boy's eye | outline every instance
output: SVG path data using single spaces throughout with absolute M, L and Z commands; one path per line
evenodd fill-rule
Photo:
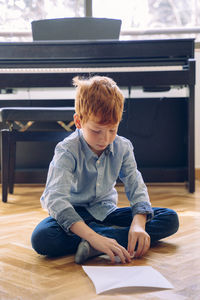
M 100 132 L 101 131 L 90 130 L 95 134 L 99 134 Z
M 111 133 L 115 133 L 116 131 L 116 129 L 111 129 L 110 131 Z

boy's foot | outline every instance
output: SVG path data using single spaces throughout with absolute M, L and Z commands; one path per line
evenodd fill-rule
M 87 259 L 104 254 L 90 246 L 90 245 L 86 240 L 82 240 L 84 241 L 81 241 L 77 249 L 77 251 L 75 255 L 75 261 L 77 264 L 81 264 L 85 262 Z

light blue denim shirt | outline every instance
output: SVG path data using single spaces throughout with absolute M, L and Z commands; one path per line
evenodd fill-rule
M 85 207 L 92 216 L 98 220 L 102 221 L 112 212 L 117 208 L 118 195 L 115 186 L 118 176 L 124 184 L 126 194 L 132 208 L 133 216 L 138 213 L 147 215 L 149 220 L 153 214 L 146 186 L 139 171 L 138 172 L 131 142 L 127 139 L 117 135 L 113 143 L 109 145 L 99 157 L 92 151 L 84 139 L 81 129 L 77 129 L 70 136 L 66 138 L 56 146 L 54 157 L 50 164 L 47 179 L 46 186 L 41 198 L 42 205 L 67 233 L 73 223 L 82 220 L 74 208 L 74 206 L 80 206 Z

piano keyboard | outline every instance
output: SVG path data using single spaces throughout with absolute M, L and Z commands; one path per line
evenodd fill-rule
M 104 73 L 125 72 L 139 72 L 160 71 L 176 71 L 183 70 L 183 66 L 177 65 L 179 66 L 148 66 L 142 67 L 144 66 L 132 67 L 94 67 L 74 68 L 0 68 L 0 74 L 13 73 L 21 73 L 25 74 L 34 73 L 102 73 L 100 72 Z
M 1 90 L 0 97 L 0 101 L 3 100 L 39 100 L 37 101 L 44 100 L 57 99 L 62 100 L 73 99 L 75 98 L 76 90 L 74 87 L 67 87 L 65 88 L 18 88 L 12 89 L 12 93 L 6 94 L 6 90 Z M 124 87 L 120 87 L 120 91 L 121 90 L 125 98 L 155 98 L 159 97 L 174 98 L 182 98 L 189 97 L 189 88 L 186 86 L 171 86 L 169 91 L 161 92 L 144 92 L 142 87 L 133 87 L 132 86 L 130 90 Z

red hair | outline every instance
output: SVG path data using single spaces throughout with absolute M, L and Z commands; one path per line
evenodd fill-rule
M 124 97 L 122 93 L 117 85 L 111 78 L 102 76 L 95 76 L 88 79 L 84 79 L 77 77 L 73 78 L 73 83 L 76 87 L 75 110 L 77 114 L 80 118 L 84 124 L 90 117 L 94 117 L 99 119 L 99 123 L 106 124 L 114 124 L 119 123 L 122 117 L 123 110 L 124 104 Z

